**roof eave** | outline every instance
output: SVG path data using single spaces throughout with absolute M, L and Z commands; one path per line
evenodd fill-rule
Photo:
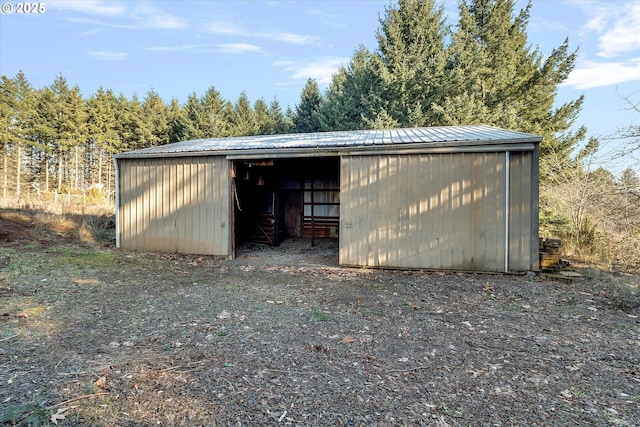
M 147 153 L 139 151 L 134 151 L 116 154 L 112 157 L 116 159 L 139 158 L 197 157 L 204 156 L 225 156 L 231 159 L 256 158 L 311 157 L 326 157 L 348 155 L 355 155 L 414 153 L 418 152 L 427 153 L 447 152 L 530 151 L 534 149 L 534 145 L 542 141 L 541 137 L 535 136 L 504 140 L 489 139 L 485 140 L 471 140 L 436 142 L 422 142 L 391 144 L 386 145 L 378 144 L 354 146 L 350 145 L 343 145 L 289 148 L 270 148 L 248 149 L 183 151 L 160 152 L 156 151 Z

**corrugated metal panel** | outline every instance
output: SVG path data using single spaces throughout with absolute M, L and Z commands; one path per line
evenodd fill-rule
M 151 157 L 165 155 L 204 155 L 208 153 L 229 154 L 236 152 L 262 150 L 271 151 L 299 149 L 306 150 L 390 146 L 420 143 L 440 143 L 470 145 L 477 145 L 489 143 L 505 143 L 538 142 L 542 139 L 535 135 L 478 125 L 476 126 L 460 126 L 379 130 L 365 130 L 278 135 L 267 135 L 191 140 L 118 154 L 115 158 L 136 157 Z
M 129 249 L 217 255 L 231 255 L 230 183 L 229 162 L 221 156 L 206 157 L 137 159 L 119 159 L 119 202 L 118 229 L 121 247 Z
M 434 154 L 343 157 L 341 167 L 341 202 L 340 263 L 347 265 L 444 269 L 503 271 L 505 252 L 505 153 L 458 153 L 454 154 Z
M 509 237 L 509 271 L 524 271 L 537 270 L 538 263 L 537 200 L 537 195 L 533 195 L 534 188 L 532 180 L 532 162 L 533 152 L 510 153 L 510 188 Z M 532 200 L 536 200 L 536 204 L 532 204 Z

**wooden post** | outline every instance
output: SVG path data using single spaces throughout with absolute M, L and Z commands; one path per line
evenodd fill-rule
M 315 244 L 315 227 L 314 206 L 314 181 L 313 176 L 310 181 L 310 187 L 311 219 L 311 246 L 313 247 Z

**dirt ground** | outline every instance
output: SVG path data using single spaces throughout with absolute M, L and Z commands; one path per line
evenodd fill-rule
M 57 423 L 64 426 L 264 426 L 493 426 L 640 425 L 640 278 L 581 268 L 584 278 L 560 282 L 538 275 L 521 276 L 341 268 L 337 264 L 337 241 L 327 240 L 312 248 L 305 240 L 287 241 L 279 248 L 244 246 L 235 261 L 206 256 L 126 252 L 100 242 L 69 240 L 64 232 L 41 234 L 34 225 L 0 217 L 0 412 L 6 425 Z

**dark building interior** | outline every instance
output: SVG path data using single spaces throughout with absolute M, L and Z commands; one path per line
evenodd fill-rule
M 235 160 L 233 165 L 234 175 L 234 233 L 236 245 L 248 242 L 278 246 L 285 239 L 295 237 L 310 238 L 312 246 L 316 238 L 338 238 L 340 202 L 340 157 L 320 157 L 314 158 L 271 159 L 244 161 Z

